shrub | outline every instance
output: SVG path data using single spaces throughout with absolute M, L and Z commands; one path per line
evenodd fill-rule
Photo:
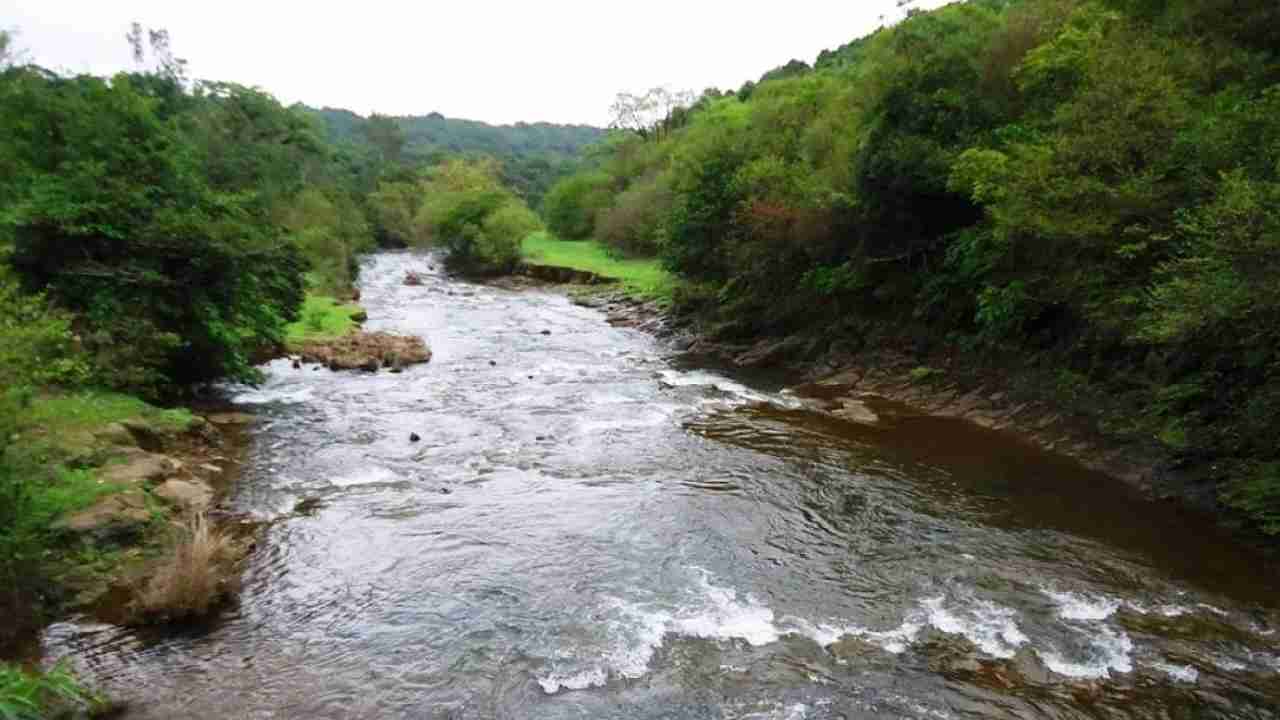
M 561 180 L 554 185 L 543 200 L 543 213 L 549 229 L 562 239 L 573 240 L 590 239 L 596 232 L 596 219 L 599 213 L 609 205 L 611 197 L 610 187 L 611 178 L 600 170 L 575 174 Z
M 146 619 L 178 620 L 205 617 L 233 592 L 237 578 L 239 554 L 236 542 L 229 534 L 212 526 L 204 514 L 195 514 L 188 519 L 169 555 L 161 562 L 136 599 L 136 607 Z
M 427 242 L 445 248 L 447 262 L 452 268 L 469 273 L 498 273 L 510 271 L 519 260 L 521 243 L 526 236 L 541 228 L 541 223 L 523 202 L 500 184 L 493 166 L 489 163 L 454 160 L 435 168 L 423 188 L 426 197 L 416 221 L 420 236 Z
M 668 176 L 660 175 L 638 181 L 617 197 L 614 205 L 599 210 L 595 223 L 597 238 L 623 255 L 649 257 L 656 256 L 660 249 L 664 224 L 674 202 L 675 196 L 671 189 Z
M 41 292 L 85 322 L 87 349 L 107 353 L 114 367 L 138 368 L 141 375 L 177 385 L 225 376 L 254 378 L 249 358 L 255 348 L 278 341 L 285 323 L 293 318 L 302 299 L 302 259 L 265 212 L 262 194 L 268 191 L 257 171 L 236 173 L 230 157 L 214 159 L 204 153 L 213 147 L 202 133 L 223 116 L 213 109 L 191 124 L 171 122 L 174 109 L 153 95 L 159 81 L 122 75 L 108 81 L 88 76 L 65 78 L 32 69 L 9 70 L 0 86 L 0 137 L 5 137 L 0 195 L 5 201 L 1 218 L 14 238 L 10 261 L 26 291 Z M 277 137 L 267 120 L 259 118 L 264 127 L 239 128 L 235 136 L 272 135 L 279 147 L 292 136 Z M 109 383 L 126 385 L 134 381 L 133 375 L 107 374 Z M 280 161 L 274 170 L 298 172 L 297 163 Z M 256 109 L 286 113 L 276 104 Z

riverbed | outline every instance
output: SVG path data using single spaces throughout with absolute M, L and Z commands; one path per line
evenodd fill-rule
M 697 367 L 649 334 L 608 325 L 603 315 L 550 290 L 511 291 L 449 279 L 423 254 L 385 253 L 367 257 L 360 275 L 369 328 L 423 336 L 435 359 L 400 373 L 340 373 L 276 360 L 259 387 L 226 387 L 230 401 L 259 417 L 244 475 L 229 501 L 231 509 L 271 521 L 250 561 L 240 602 L 211 624 L 178 632 L 139 632 L 83 618 L 51 626 L 43 643 L 48 659 L 64 658 L 110 695 L 130 701 L 129 718 L 1259 718 L 1280 716 L 1280 588 L 1254 552 L 1234 542 L 1208 520 L 1141 497 L 1123 484 L 990 431 L 871 400 L 877 421 L 858 424 L 829 417 L 776 384 Z M 424 277 L 420 287 L 402 285 L 409 269 Z

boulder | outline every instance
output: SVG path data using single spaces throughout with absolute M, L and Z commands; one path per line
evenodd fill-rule
M 801 359 L 813 353 L 816 346 L 814 340 L 793 336 L 780 339 L 768 339 L 760 341 L 745 352 L 734 358 L 735 365 L 746 368 L 767 368 L 781 366 L 790 361 Z
M 94 438 L 107 444 L 125 447 L 137 447 L 137 442 L 134 436 L 124 424 L 116 422 L 108 425 L 94 433 Z
M 212 503 L 214 493 L 211 487 L 202 481 L 194 480 L 169 479 L 154 490 L 153 494 L 172 505 L 188 510 L 199 511 L 207 509 Z
M 181 463 L 167 456 L 143 451 L 138 451 L 125 456 L 124 462 L 104 468 L 99 475 L 99 480 L 105 483 L 127 485 L 139 485 L 158 482 L 179 472 L 182 467 Z
M 73 533 L 90 535 L 103 539 L 129 536 L 138 533 L 151 519 L 151 512 L 147 509 L 145 492 L 138 488 L 103 498 L 86 510 L 81 511 L 55 523 L 55 527 Z
M 138 447 L 150 452 L 160 452 L 164 450 L 168 440 L 165 434 L 141 420 L 131 419 L 120 423 L 134 438 Z
M 368 319 L 368 315 L 366 311 L 362 310 L 358 310 L 350 315 L 351 320 L 357 323 L 365 323 Z

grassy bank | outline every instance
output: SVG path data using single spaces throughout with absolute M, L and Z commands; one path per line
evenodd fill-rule
M 3 441 L 0 445 L 0 589 L 0 609 L 9 621 L 0 630 L 0 647 L 17 639 L 58 608 L 90 596 L 142 553 L 133 551 L 149 543 L 150 529 L 125 544 L 101 541 L 66 531 L 61 522 L 113 495 L 137 488 L 110 478 L 124 448 L 136 442 L 136 434 L 152 438 L 175 437 L 200 422 L 187 409 L 164 410 L 131 396 L 96 389 L 6 396 L 0 419 Z M 158 503 L 145 508 L 158 521 L 167 517 L 164 506 Z
M 522 248 L 526 261 L 592 272 L 602 276 L 617 279 L 630 294 L 647 299 L 669 300 L 674 286 L 674 279 L 660 264 L 656 259 L 620 259 L 609 254 L 603 246 L 593 241 L 570 241 L 560 240 L 548 232 L 537 232 L 526 237 Z
M 291 349 L 304 342 L 333 339 L 342 337 L 358 329 L 364 312 L 360 306 L 352 303 L 344 303 L 332 297 L 311 293 L 307 293 L 299 320 L 286 326 L 286 346 Z

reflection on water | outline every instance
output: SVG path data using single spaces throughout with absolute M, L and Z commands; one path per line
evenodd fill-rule
M 1142 499 L 1107 479 L 980 429 L 875 405 L 882 422 L 859 426 L 809 411 L 796 398 L 716 373 L 682 366 L 648 335 L 607 326 L 600 315 L 548 292 L 515 293 L 451 281 L 428 272 L 426 258 L 386 253 L 366 260 L 363 293 L 372 328 L 422 334 L 436 352 L 433 362 L 398 374 L 337 374 L 273 362 L 263 387 L 230 389 L 237 402 L 261 416 L 249 470 L 231 502 L 240 510 L 275 518 L 312 499 L 313 509 L 272 525 L 251 563 L 241 604 L 207 628 L 151 636 L 88 621 L 53 626 L 44 641 L 50 658 L 65 656 L 115 695 L 136 699 L 131 718 L 405 718 L 1273 717 L 1280 686 L 1277 594 L 1258 557 L 1232 544 L 1205 520 Z M 428 277 L 421 288 L 399 284 L 409 267 Z

